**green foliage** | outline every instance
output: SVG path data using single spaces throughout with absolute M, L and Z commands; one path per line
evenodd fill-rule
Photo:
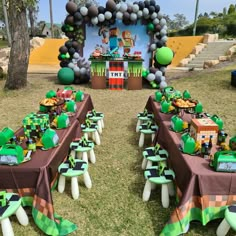
M 232 14 L 235 13 L 235 6 L 236 5 L 232 4 L 229 6 L 228 13 L 228 14 Z

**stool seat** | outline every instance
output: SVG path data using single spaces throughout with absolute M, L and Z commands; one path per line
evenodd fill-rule
M 70 161 L 68 160 L 64 162 L 58 167 L 58 171 L 60 174 L 58 184 L 58 191 L 61 193 L 63 193 L 65 188 L 65 181 L 66 177 L 70 177 L 71 179 L 71 191 L 73 199 L 78 199 L 79 197 L 79 193 L 78 176 L 83 175 L 84 177 L 84 181 L 85 185 L 87 188 L 91 188 L 92 187 L 92 183 L 88 172 L 88 163 L 85 161 L 77 159 L 74 159 L 74 163 L 75 165 L 74 167 L 70 167 Z
M 68 160 L 62 163 L 58 168 L 58 172 L 62 175 L 66 177 L 70 177 L 79 176 L 83 174 L 88 168 L 88 163 L 84 161 L 77 159 L 75 159 L 75 167 L 71 168 Z
M 161 174 L 159 172 L 159 166 L 152 166 L 144 171 L 144 174 L 146 181 L 143 192 L 143 201 L 148 201 L 150 197 L 152 186 L 152 184 L 159 184 L 162 186 L 161 193 L 161 199 L 162 205 L 164 208 L 168 208 L 169 206 L 169 196 L 172 191 L 173 193 L 173 186 L 172 186 L 175 175 L 173 171 L 171 169 L 165 168 Z M 170 189 L 170 190 L 168 189 L 169 187 Z
M 86 124 L 81 124 L 82 133 L 83 131 L 85 135 L 88 140 L 88 135 L 89 133 L 92 134 L 92 137 L 97 145 L 100 145 L 101 141 L 100 143 L 100 137 L 98 131 L 98 125 L 94 123 L 93 123 L 89 126 L 84 125 Z
M 14 236 L 14 234 L 12 226 L 10 222 L 9 217 L 14 214 L 16 214 L 16 216 L 20 224 L 24 226 L 28 225 L 29 219 L 28 221 L 28 217 L 21 205 L 21 199 L 18 194 L 10 193 L 6 193 L 6 205 L 4 206 L 0 206 L 0 224 L 1 222 L 3 236 Z
M 145 149 L 142 154 L 143 156 L 142 169 L 150 168 L 148 167 L 152 166 L 153 161 L 154 162 L 157 162 L 166 161 L 168 157 L 168 152 L 164 149 L 160 147 L 159 148 L 158 150 L 155 150 L 155 147 L 149 147 Z
M 95 116 L 92 112 L 88 112 L 86 116 L 86 117 L 95 122 L 98 122 L 96 121 L 100 120 L 104 118 L 104 114 L 100 112 L 96 112 Z
M 82 142 L 81 144 L 80 140 L 76 141 L 74 141 L 70 143 L 70 149 L 78 152 L 87 152 L 94 148 L 94 146 L 95 146 L 93 142 L 89 140 L 87 140 L 87 144 L 86 146 L 82 145 Z
M 136 128 L 136 132 L 139 132 L 139 126 L 143 123 L 151 120 L 155 117 L 154 116 L 152 113 L 148 113 L 140 112 L 142 113 L 138 113 L 137 116 L 138 121 L 137 122 Z
M 228 207 L 225 212 L 225 218 L 228 223 L 231 227 L 232 229 L 236 231 L 236 205 L 232 205 Z
M 143 124 L 139 126 L 140 135 L 139 142 L 139 147 L 143 147 L 144 143 L 145 135 L 150 134 L 152 135 L 152 141 L 154 140 L 155 134 L 158 129 L 158 126 L 155 124 L 151 124 L 151 126 L 148 125 L 148 123 L 143 123 Z
M 151 134 L 156 132 L 158 128 L 159 127 L 155 124 L 152 124 L 150 128 L 146 125 L 148 124 L 146 123 L 143 124 L 139 126 L 139 131 L 142 133 L 147 134 Z
M 223 236 L 227 235 L 228 232 L 231 227 L 235 232 L 236 230 L 236 205 L 234 204 L 235 205 L 228 206 L 225 211 L 225 216 L 224 218 L 218 227 L 216 233 L 217 236 Z
M 96 112 L 90 111 L 92 112 L 88 112 L 86 116 L 88 119 L 94 122 L 98 125 L 98 131 L 101 135 L 102 132 L 103 127 L 104 129 L 104 123 L 103 118 L 104 120 L 104 114 L 100 112 Z
M 87 152 L 89 152 L 90 156 L 90 161 L 93 163 L 97 162 L 96 161 L 96 159 L 94 151 L 94 146 L 95 146 L 93 142 L 89 140 L 86 140 L 86 144 L 85 146 L 81 140 L 79 140 L 71 142 L 70 147 L 72 154 L 74 151 L 74 157 L 76 158 L 77 154 L 76 156 L 77 153 L 82 153 L 82 159 L 87 162 L 88 162 L 88 157 Z

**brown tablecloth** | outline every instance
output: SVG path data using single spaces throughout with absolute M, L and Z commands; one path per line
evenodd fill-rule
M 51 192 L 52 187 L 56 181 L 58 173 L 57 169 L 61 162 L 67 157 L 70 143 L 73 139 L 81 137 L 81 132 L 80 123 L 83 123 L 86 115 L 88 111 L 94 108 L 90 95 L 85 94 L 83 102 L 77 102 L 77 110 L 74 116 L 70 117 L 70 125 L 67 129 L 56 130 L 59 137 L 59 146 L 45 151 L 36 149 L 38 150 L 31 155 L 31 160 L 16 166 L 0 165 L 0 189 L 18 193 L 22 198 L 23 204 L 33 206 L 34 212 L 32 213 L 36 223 L 45 233 L 51 235 L 55 233 L 57 229 L 51 229 L 41 222 L 37 221 L 37 215 L 42 214 L 52 221 L 55 221 L 53 203 Z M 23 135 L 23 128 L 20 128 L 16 133 Z
M 172 231 L 171 235 L 175 235 L 173 229 L 176 230 L 176 234 L 183 232 L 184 230 L 191 220 L 200 220 L 204 225 L 209 221 L 216 218 L 223 217 L 225 206 L 236 203 L 236 173 L 215 172 L 209 165 L 209 161 L 199 156 L 190 155 L 182 153 L 179 148 L 181 139 L 181 134 L 170 130 L 172 114 L 164 114 L 160 112 L 160 104 L 154 100 L 154 96 L 149 96 L 146 107 L 149 111 L 154 113 L 155 120 L 159 126 L 154 142 L 158 142 L 161 146 L 167 150 L 169 154 L 169 162 L 170 166 L 174 171 L 176 175 L 176 179 L 175 179 L 179 201 L 177 206 L 165 228 L 164 228 L 161 235 L 169 235 L 168 231 Z M 190 114 L 182 113 L 182 119 L 188 121 L 192 118 Z

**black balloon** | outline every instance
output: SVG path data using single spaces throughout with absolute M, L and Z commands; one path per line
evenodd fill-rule
M 74 17 L 72 15 L 68 15 L 64 21 L 65 24 L 72 25 L 74 24 Z
M 155 4 L 155 0 L 150 0 L 150 4 L 151 6 L 155 6 L 156 2 Z
M 104 14 L 106 10 L 103 6 L 99 6 L 98 8 L 98 12 Z
M 145 7 L 148 8 L 149 8 L 150 4 L 150 2 L 146 0 L 144 2 Z
M 141 1 L 137 4 L 139 5 L 139 9 L 142 10 L 145 8 L 145 5 L 143 1 Z
M 69 63 L 70 62 L 64 60 L 60 62 L 60 67 L 67 67 Z
M 74 49 L 78 49 L 79 45 L 80 44 L 76 41 L 74 41 L 72 42 L 72 46 Z
M 59 48 L 59 52 L 63 54 L 66 54 L 68 52 L 68 48 L 66 46 L 62 46 Z
M 149 6 L 148 10 L 149 8 L 149 14 L 151 14 L 155 12 L 155 7 L 151 5 L 152 6 Z
M 106 9 L 111 12 L 114 12 L 116 9 L 116 3 L 112 0 L 108 0 L 106 4 Z
M 99 12 L 98 13 L 98 9 L 95 5 L 91 5 L 88 9 L 88 14 L 92 19 L 92 17 L 96 17 L 97 16 Z
M 66 8 L 67 12 L 72 15 L 77 11 L 77 6 L 74 2 L 70 1 L 68 3 L 67 1 Z
M 72 46 L 71 49 L 70 47 L 68 51 L 71 56 L 75 53 L 75 50 Z
M 155 11 L 157 14 L 160 10 L 160 6 L 159 5 L 155 5 Z
M 69 40 L 65 42 L 65 45 L 68 49 L 72 47 L 72 42 L 73 41 Z
M 80 12 L 77 11 L 74 15 L 74 19 L 75 21 L 80 20 L 83 18 Z
M 156 47 L 159 48 L 160 48 L 164 46 L 164 42 L 160 41 L 159 41 L 156 43 Z

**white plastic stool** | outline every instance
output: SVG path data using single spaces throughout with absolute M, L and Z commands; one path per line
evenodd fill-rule
M 164 208 L 168 208 L 169 206 L 169 195 L 171 196 L 175 190 L 169 188 L 171 188 L 173 188 L 173 185 L 170 185 L 175 177 L 175 176 L 174 172 L 170 169 L 166 169 L 164 170 L 162 175 L 159 174 L 159 167 L 157 166 L 152 166 L 144 171 L 144 174 L 146 181 L 143 192 L 143 197 L 142 195 L 143 201 L 147 201 L 149 200 L 152 188 L 152 184 L 161 184 L 161 199 L 162 205 Z M 170 189 L 170 193 L 169 190 L 169 189 Z
M 18 194 L 10 193 L 6 193 L 6 206 L 0 206 L 2 214 L 0 216 L 0 220 L 2 231 L 3 236 L 14 236 L 14 232 L 10 221 L 9 218 L 11 215 L 16 214 L 16 216 L 20 224 L 24 226 L 28 225 L 29 222 L 28 217 L 21 205 L 21 199 Z
M 88 156 L 90 160 L 90 162 L 94 164 L 96 161 L 96 157 L 94 151 L 94 146 L 95 146 L 93 142 L 89 140 L 85 140 L 87 141 L 83 142 L 83 136 L 80 140 L 71 142 L 70 144 L 71 154 L 72 155 L 76 158 L 77 156 L 77 154 L 82 153 L 82 160 L 88 162 Z M 89 156 L 88 154 L 89 152 Z
M 216 233 L 217 236 L 223 236 L 227 235 L 228 232 L 231 227 L 235 232 L 236 230 L 236 205 L 232 205 L 228 207 L 227 208 L 225 211 L 225 216 L 224 218 L 218 227 Z
M 81 124 L 81 128 L 83 133 L 85 134 L 83 135 L 87 138 L 85 139 L 89 139 L 89 134 L 93 135 L 92 136 L 93 141 L 94 140 L 97 145 L 100 145 L 101 144 L 100 137 L 98 132 L 98 128 L 97 124 L 93 123 L 91 124 L 89 125 L 91 126 L 86 126 L 86 124 Z
M 153 119 L 154 117 L 155 116 L 151 113 L 145 112 L 145 111 L 137 114 L 137 116 L 138 122 L 137 120 L 136 128 L 136 132 L 139 132 L 139 126 L 144 123 Z
M 140 135 L 139 142 L 139 147 L 143 147 L 145 138 L 145 135 L 150 135 L 151 133 L 151 139 L 153 142 L 155 135 L 156 131 L 158 130 L 158 126 L 155 124 L 153 124 L 150 120 L 150 124 L 149 122 L 143 124 L 139 126 Z
M 97 124 L 98 127 L 98 131 L 100 135 L 102 132 L 103 127 L 104 129 L 104 114 L 100 112 L 95 112 L 97 111 L 93 110 L 89 112 L 88 112 L 86 116 L 87 118 Z
M 58 184 L 58 191 L 61 193 L 63 193 L 65 188 L 65 183 L 66 177 L 70 177 L 71 179 L 71 191 L 73 199 L 78 199 L 79 197 L 79 193 L 78 176 L 83 175 L 84 179 L 84 183 L 86 187 L 90 189 L 92 186 L 92 184 L 91 179 L 87 170 L 88 170 L 88 163 L 82 160 L 76 159 L 74 160 L 76 165 L 72 168 L 71 166 L 70 168 L 70 161 L 68 160 L 63 163 L 58 167 L 58 171 L 60 174 Z

